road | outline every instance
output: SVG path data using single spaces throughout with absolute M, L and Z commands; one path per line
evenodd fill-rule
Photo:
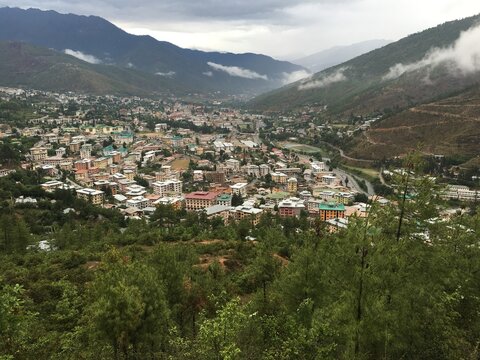
M 363 193 L 369 196 L 375 195 L 375 192 L 372 184 L 367 180 L 362 178 L 362 180 L 364 180 L 367 187 L 367 191 L 364 191 L 360 186 L 352 174 L 348 173 L 341 169 L 337 168 L 333 169 L 333 173 L 340 178 L 345 182 L 345 178 L 348 178 L 348 187 L 349 187 L 361 193 Z M 356 176 L 359 178 L 361 177 Z
M 353 176 L 353 175 L 341 169 L 336 168 L 332 171 L 337 176 L 344 182 L 345 178 L 348 178 L 348 187 L 354 190 L 365 194 L 368 196 L 376 195 L 372 184 L 367 180 L 362 178 L 365 182 L 367 187 L 367 191 L 364 191 L 360 186 Z M 307 164 L 311 163 L 308 156 L 302 154 L 298 154 L 301 162 Z M 326 162 L 331 160 L 328 158 L 324 157 L 322 160 Z M 356 177 L 361 178 L 360 176 L 355 175 Z
M 368 164 L 373 164 L 374 162 L 373 160 L 363 159 L 359 159 L 351 157 L 345 154 L 343 150 L 340 148 L 329 143 L 322 141 L 321 142 L 339 152 L 340 156 L 345 159 L 353 161 L 360 162 Z

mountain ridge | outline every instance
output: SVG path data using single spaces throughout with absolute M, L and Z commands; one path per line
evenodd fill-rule
M 97 59 L 104 64 L 110 64 L 125 68 L 132 68 L 159 76 L 169 76 L 174 78 L 183 86 L 189 86 L 192 91 L 220 91 L 228 93 L 242 93 L 257 94 L 283 85 L 286 79 L 285 74 L 305 69 L 300 66 L 284 61 L 276 60 L 269 56 L 250 53 L 239 54 L 201 51 L 182 48 L 165 41 L 160 41 L 148 35 L 139 36 L 130 34 L 101 17 L 89 15 L 62 14 L 51 10 L 47 11 L 36 9 L 7 8 L 0 8 L 0 40 L 25 42 L 59 51 L 72 50 Z M 220 66 L 213 67 L 210 63 Z

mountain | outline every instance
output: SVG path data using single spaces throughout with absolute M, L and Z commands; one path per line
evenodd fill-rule
M 313 72 L 319 72 L 323 70 L 342 63 L 361 55 L 382 47 L 392 42 L 391 41 L 379 39 L 352 44 L 347 46 L 338 46 L 327 49 L 305 57 L 294 60 L 292 62 L 307 68 Z
M 140 71 L 101 64 L 91 64 L 60 52 L 28 44 L 16 42 L 0 42 L 0 83 L 5 86 L 34 88 L 41 90 L 64 91 L 74 91 L 95 94 L 144 95 L 156 93 L 186 92 L 186 90 L 170 79 L 155 77 Z
M 212 52 L 184 49 L 167 42 L 159 41 L 149 36 L 136 36 L 126 32 L 102 18 L 94 16 L 83 16 L 31 9 L 6 8 L 0 8 L 0 40 L 25 42 L 74 55 L 86 61 L 142 71 L 160 78 L 170 78 L 194 91 L 221 91 L 229 93 L 258 93 L 283 86 L 289 74 L 306 69 L 285 61 L 278 61 L 268 56 L 249 53 L 239 54 Z
M 416 106 L 400 112 L 375 123 L 371 129 L 355 137 L 345 150 L 348 155 L 356 158 L 373 159 L 391 158 L 395 156 L 400 156 L 412 150 L 419 150 L 427 154 L 442 154 L 454 158 L 462 162 L 477 157 L 480 153 L 480 86 L 476 85 L 463 91 L 457 95 L 429 103 Z
M 479 15 L 446 23 L 407 37 L 336 66 L 315 74 L 311 77 L 258 97 L 249 104 L 255 109 L 269 111 L 288 111 L 311 105 L 326 105 L 330 116 L 337 117 L 352 113 L 359 114 L 368 114 L 375 110 L 390 111 L 409 107 L 418 104 L 434 100 L 462 90 L 477 83 L 480 79 L 475 60 L 478 56 L 477 38 L 479 34 L 478 28 L 469 31 L 480 19 Z

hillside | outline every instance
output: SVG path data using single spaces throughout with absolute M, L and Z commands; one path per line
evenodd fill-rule
M 448 60 L 457 60 L 452 53 L 457 49 L 452 46 L 459 38 L 462 33 L 478 23 L 479 15 L 472 17 L 446 23 L 419 33 L 414 34 L 388 45 L 316 74 L 310 78 L 260 96 L 253 100 L 250 105 L 257 110 L 274 111 L 287 111 L 313 104 L 328 105 L 330 115 L 336 116 L 349 113 L 366 114 L 376 110 L 404 108 L 446 96 L 476 83 L 480 79 L 479 72 L 465 74 L 461 71 L 452 71 L 451 62 L 446 65 L 442 63 L 428 63 L 435 60 L 430 55 L 433 49 L 447 49 L 439 55 L 452 55 Z
M 323 70 L 342 63 L 373 50 L 385 46 L 392 41 L 378 39 L 380 40 L 370 40 L 346 46 L 338 46 L 327 49 L 305 57 L 294 60 L 291 62 L 305 67 L 314 72 L 319 72 Z
M 427 154 L 441 154 L 465 161 L 480 155 L 480 87 L 476 86 L 457 95 L 446 99 L 413 107 L 380 121 L 368 131 L 355 138 L 349 146 L 347 150 L 348 155 L 358 158 L 376 159 L 389 158 L 407 153 L 410 150 L 418 149 Z
M 42 90 L 61 91 L 75 91 L 94 94 L 118 94 L 122 95 L 145 94 L 156 92 L 167 93 L 173 91 L 177 92 L 186 91 L 169 79 L 153 77 L 141 72 L 129 69 L 124 69 L 113 66 L 87 63 L 76 58 L 59 52 L 22 43 L 14 42 L 0 42 L 0 84 L 4 86 L 20 86 Z
M 52 49 L 62 52 L 66 51 L 90 62 L 113 65 L 127 69 L 134 69 L 146 72 L 159 78 L 172 79 L 188 87 L 193 91 L 221 91 L 229 93 L 247 93 L 256 94 L 282 86 L 290 73 L 304 69 L 300 66 L 283 61 L 279 61 L 267 56 L 249 53 L 239 54 L 200 51 L 184 49 L 167 42 L 159 41 L 149 36 L 136 36 L 128 33 L 102 18 L 94 16 L 81 16 L 34 9 L 0 8 L 0 40 L 11 40 L 25 42 Z

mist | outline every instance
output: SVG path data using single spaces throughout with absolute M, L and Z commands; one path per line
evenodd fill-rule
M 461 33 L 459 37 L 451 46 L 443 48 L 433 48 L 426 54 L 424 58 L 417 62 L 406 64 L 399 63 L 391 67 L 388 73 L 382 78 L 385 80 L 390 80 L 398 78 L 404 74 L 423 69 L 430 70 L 440 65 L 446 65 L 454 75 L 463 76 L 480 71 L 480 24 Z
M 307 90 L 317 88 L 323 88 L 328 86 L 334 83 L 341 82 L 347 80 L 347 76 L 343 73 L 349 68 L 347 67 L 342 67 L 331 74 L 322 76 L 322 78 L 310 81 L 306 81 L 302 83 L 302 84 L 298 86 L 298 90 Z

